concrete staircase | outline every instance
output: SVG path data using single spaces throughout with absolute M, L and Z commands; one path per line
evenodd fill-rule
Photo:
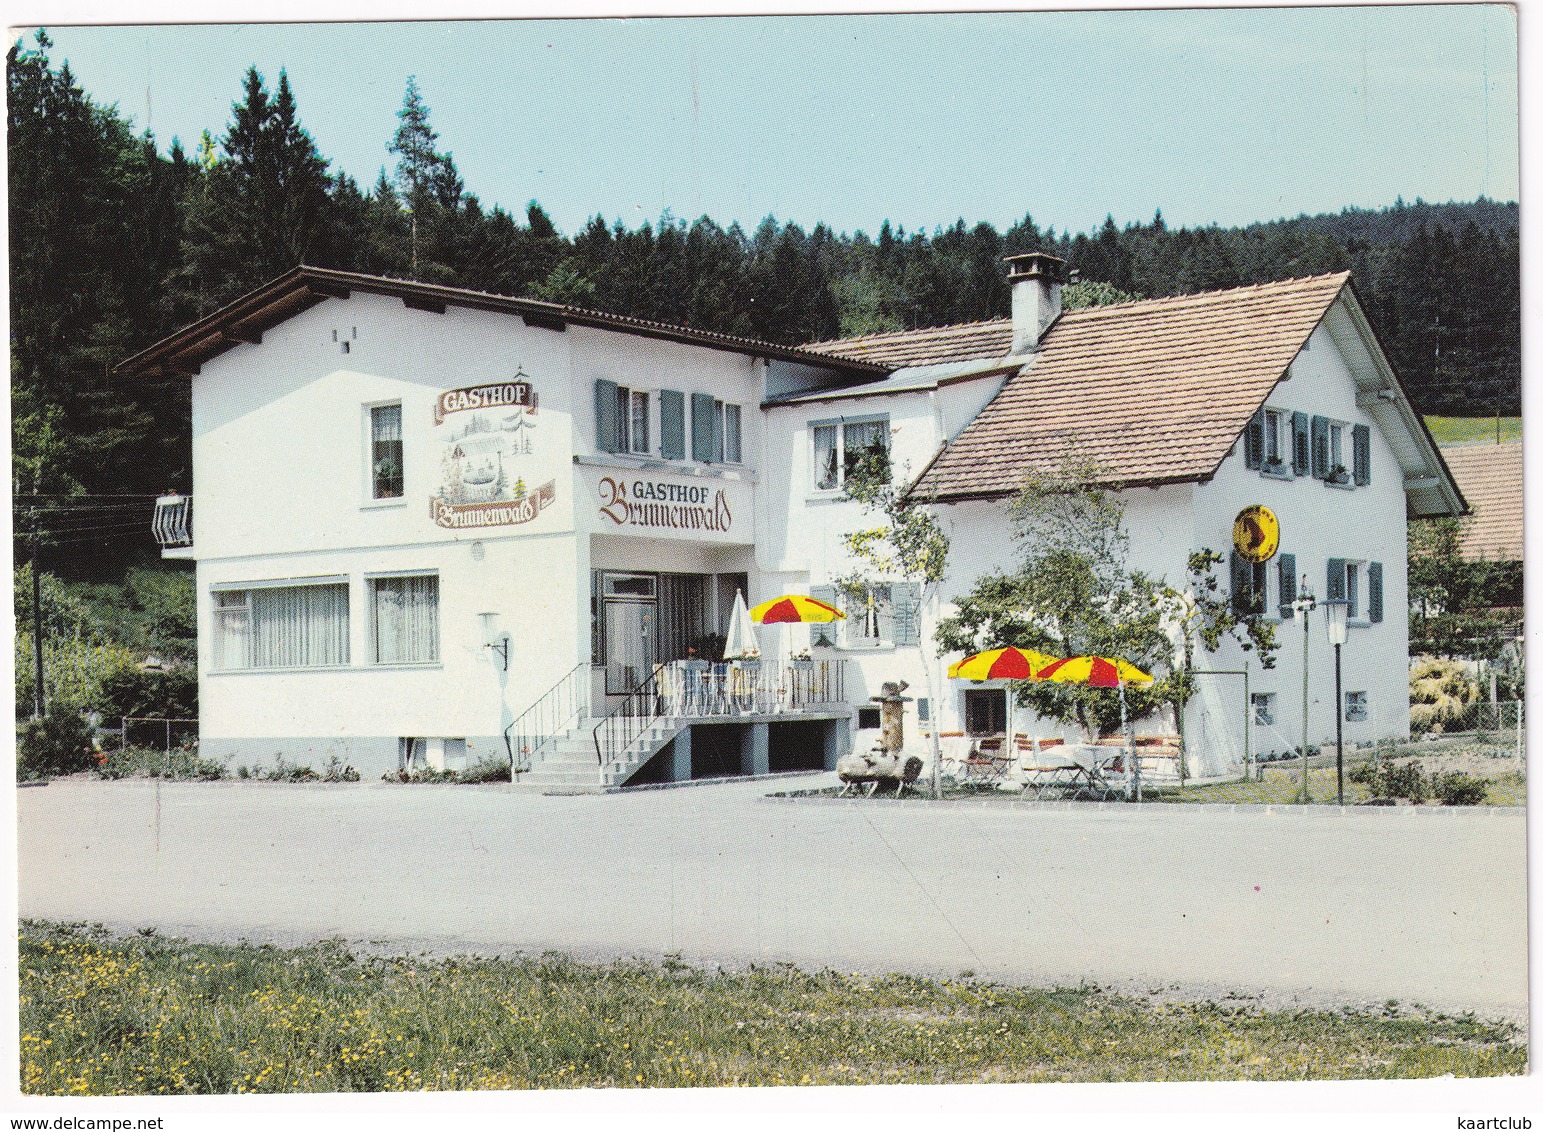
M 599 765 L 592 732 L 598 721 L 592 718 L 582 718 L 569 731 L 547 744 L 537 756 L 531 770 L 518 775 L 519 784 L 555 793 L 586 793 L 619 787 L 683 729 L 684 722 L 661 718 L 657 720 L 633 742 L 624 759 L 604 768 Z

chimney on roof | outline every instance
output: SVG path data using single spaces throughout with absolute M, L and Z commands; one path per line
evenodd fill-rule
M 1066 279 L 1065 260 L 1045 253 L 1028 253 L 1003 257 L 1003 261 L 1009 265 L 1008 281 L 1011 286 L 1012 304 L 1012 355 L 1032 353 L 1043 334 L 1061 313 L 1061 291 Z

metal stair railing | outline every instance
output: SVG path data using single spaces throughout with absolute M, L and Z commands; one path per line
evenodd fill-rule
M 619 761 L 642 734 L 664 715 L 665 699 L 661 687 L 661 674 L 667 666 L 657 663 L 648 676 L 625 694 L 621 702 L 592 730 L 597 759 L 602 768 L 610 766 Z
M 581 662 L 531 705 L 504 730 L 504 737 L 511 764 L 511 781 L 520 773 L 530 771 L 536 756 L 546 745 L 565 733 L 587 709 L 590 696 L 589 677 L 590 661 Z

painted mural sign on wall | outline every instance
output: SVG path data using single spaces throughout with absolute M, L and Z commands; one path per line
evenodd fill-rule
M 536 394 L 523 371 L 510 380 L 448 390 L 435 399 L 435 427 L 447 426 L 442 438 L 441 484 L 430 505 L 434 523 L 444 528 L 473 528 L 527 523 L 535 518 L 555 500 L 555 480 L 532 486 L 526 478 L 541 467 Z

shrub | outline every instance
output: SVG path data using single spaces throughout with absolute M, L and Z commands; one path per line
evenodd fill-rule
M 18 769 L 28 778 L 51 774 L 67 774 L 95 767 L 93 728 L 74 710 L 61 708 L 39 719 L 28 720 L 18 727 Z
M 360 773 L 350 765 L 342 763 L 337 755 L 332 755 L 323 769 L 321 777 L 324 782 L 356 782 L 360 780 Z
M 493 782 L 508 782 L 511 777 L 510 766 L 508 758 L 495 755 L 483 755 L 461 772 L 458 778 L 460 782 L 468 784 L 477 784 Z
M 418 784 L 452 783 L 462 781 L 455 770 L 439 770 L 426 766 L 411 770 L 403 770 L 389 771 L 382 775 L 382 780 L 395 783 Z
M 107 752 L 96 772 L 100 778 L 113 780 L 129 777 L 157 777 L 178 780 L 214 781 L 227 777 L 227 768 L 221 763 L 200 757 L 195 743 L 174 748 L 169 751 L 159 748 L 134 746 Z
M 109 674 L 102 681 L 98 706 L 110 721 L 124 716 L 186 719 L 196 717 L 198 685 L 196 669 L 189 664 L 175 664 L 163 669 L 142 669 L 136 666 L 120 669 Z
M 1454 806 L 1483 804 L 1487 796 L 1487 785 L 1484 779 L 1461 771 L 1453 771 L 1436 775 L 1431 780 L 1432 792 L 1443 805 Z
M 1412 760 L 1400 763 L 1385 763 L 1381 768 L 1377 792 L 1382 796 L 1406 798 L 1415 803 L 1424 802 L 1428 796 L 1428 781 L 1417 763 Z
M 1479 699 L 1480 688 L 1459 662 L 1443 658 L 1422 657 L 1410 670 L 1411 727 L 1414 731 L 1439 733 L 1461 720 L 1468 705 Z

